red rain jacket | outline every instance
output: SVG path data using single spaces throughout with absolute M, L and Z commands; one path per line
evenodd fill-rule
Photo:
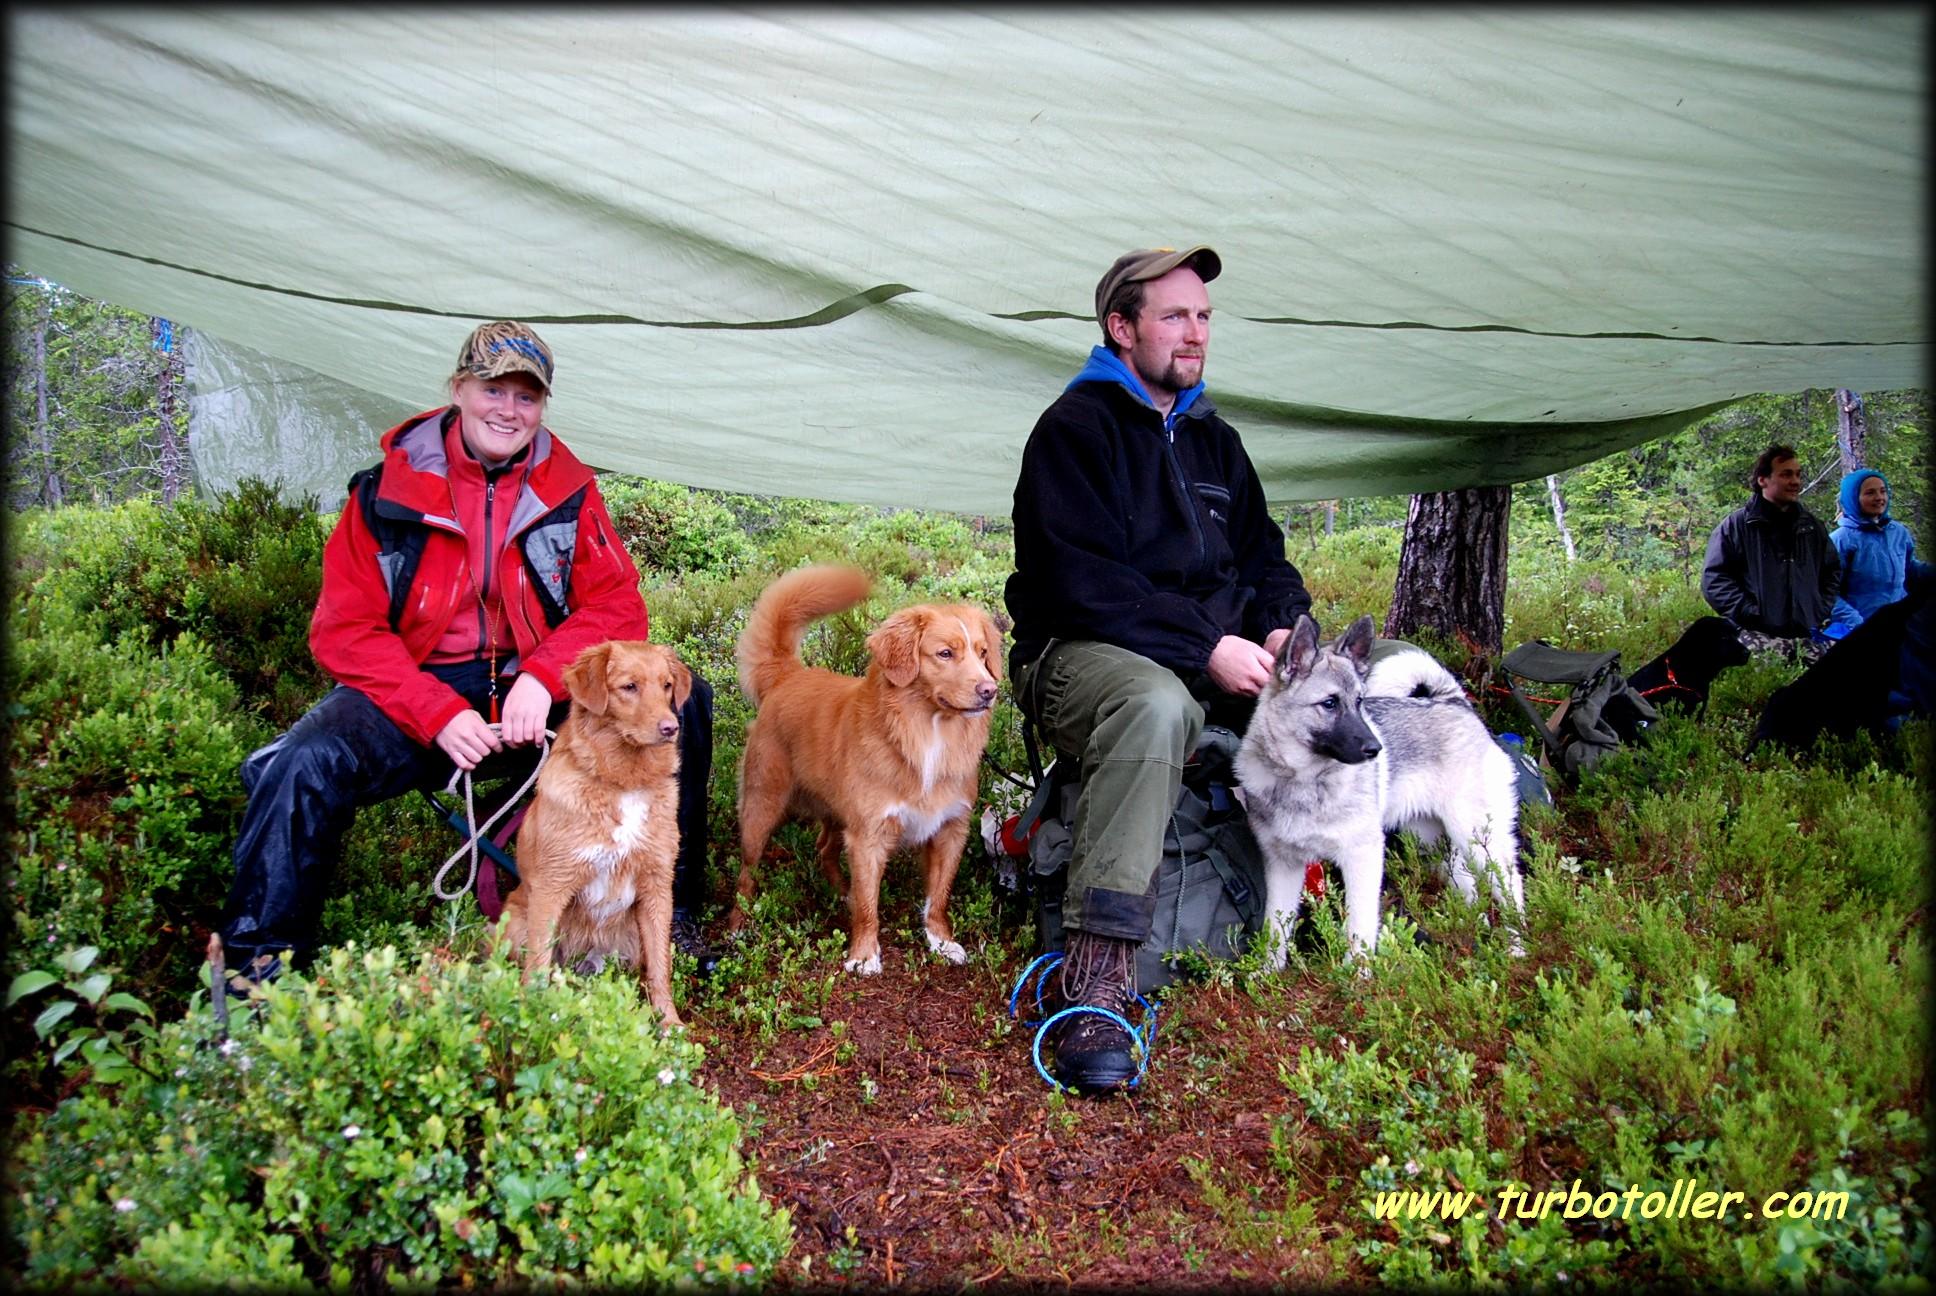
M 324 551 L 322 591 L 312 620 L 309 645 L 320 666 L 338 682 L 363 692 L 413 739 L 425 745 L 468 704 L 452 688 L 420 668 L 455 614 L 475 608 L 476 598 L 466 542 L 452 499 L 444 432 L 455 409 L 445 408 L 419 414 L 383 435 L 384 462 L 353 477 L 347 502 Z M 561 672 L 585 648 L 608 639 L 646 639 L 648 619 L 636 568 L 619 541 L 590 470 L 543 426 L 533 439 L 498 565 L 504 616 L 515 638 L 519 670 L 544 682 L 555 702 L 567 698 Z

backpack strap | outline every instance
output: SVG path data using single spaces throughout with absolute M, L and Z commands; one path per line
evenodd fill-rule
M 1034 701 L 1039 688 L 1044 663 L 1059 641 L 1051 637 L 1034 660 L 1028 688 L 1015 699 L 1022 721 L 1022 736 L 1033 782 L 1039 790 L 1045 783 L 1045 768 L 1040 757 Z
M 427 529 L 420 525 L 422 514 L 384 501 L 379 497 L 383 464 L 379 463 L 353 475 L 349 483 L 349 495 L 355 499 L 365 525 L 370 530 L 378 545 L 376 559 L 388 592 L 387 621 L 393 633 L 399 629 L 410 591 L 428 539 Z
M 1204 855 L 1218 875 L 1224 890 L 1250 930 L 1259 929 L 1262 917 L 1262 898 L 1249 876 L 1228 855 L 1241 850 L 1259 877 L 1263 870 L 1261 855 L 1246 819 L 1239 816 L 1227 821 L 1214 835 Z

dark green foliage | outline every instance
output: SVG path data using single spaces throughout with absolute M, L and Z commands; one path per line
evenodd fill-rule
M 135 633 L 152 645 L 166 644 L 186 631 L 198 636 L 239 691 L 241 704 L 280 729 L 295 721 L 329 686 L 307 647 L 308 624 L 320 589 L 322 550 L 332 519 L 318 514 L 314 498 L 284 502 L 273 485 L 252 478 L 213 502 L 186 498 L 169 507 L 138 499 L 109 514 L 65 510 L 46 517 L 28 515 L 21 544 L 51 566 L 23 590 L 31 605 L 59 605 L 94 616 L 104 636 Z
M 259 722 L 235 708 L 235 691 L 200 641 L 188 632 L 157 650 L 131 630 L 104 644 L 70 611 L 49 607 L 36 634 L 15 632 L 8 683 L 16 710 L 14 750 L 33 754 L 14 765 L 15 818 L 9 883 L 14 903 L 12 972 L 26 950 L 38 956 L 72 945 L 98 944 L 144 996 L 180 981 L 201 957 L 192 940 L 196 923 L 209 921 L 227 887 L 229 842 L 242 801 L 238 772 L 242 757 L 265 733 Z
M 284 504 L 266 484 L 250 481 L 230 497 L 165 506 L 140 498 L 105 510 L 71 508 L 16 517 L 15 595 L 5 682 L 13 711 L 12 946 L 8 968 L 72 945 L 95 944 L 144 998 L 177 994 L 195 976 L 207 930 L 218 920 L 232 870 L 229 852 L 243 800 L 238 770 L 245 755 L 300 715 L 327 684 L 307 650 L 307 626 L 320 584 L 320 554 L 328 523 L 308 501 Z M 9 1042 L 19 1044 L 18 1021 L 9 1021 Z
M 752 549 L 738 528 L 732 513 L 712 496 L 675 484 L 619 474 L 606 474 L 598 483 L 622 542 L 641 569 L 674 572 L 730 573 L 744 564 Z
M 525 986 L 515 963 L 342 946 L 307 978 L 294 974 L 271 986 L 254 1012 L 237 1007 L 223 1041 L 200 997 L 147 1051 L 154 1081 L 83 1092 L 15 1144 L 10 1178 L 20 1191 L 8 1228 L 30 1284 L 49 1287 L 100 1283 L 297 1290 L 367 1283 L 377 1272 L 406 1287 L 551 1283 L 565 1278 L 597 1287 L 665 1287 L 676 1281 L 756 1287 L 789 1247 L 790 1219 L 763 1202 L 739 1154 L 739 1123 L 694 1081 L 702 1053 L 682 1037 L 662 1038 L 629 976 L 570 979 L 559 971 Z
M 163 486 L 160 388 L 171 355 L 153 345 L 154 322 L 150 317 L 80 296 L 56 284 L 32 279 L 9 263 L 4 300 L 7 348 L 5 417 L 8 429 L 9 503 L 15 507 L 69 503 L 109 504 L 158 491 Z M 175 415 L 179 437 L 185 399 L 178 394 Z M 178 365 L 182 339 L 176 335 L 174 357 Z

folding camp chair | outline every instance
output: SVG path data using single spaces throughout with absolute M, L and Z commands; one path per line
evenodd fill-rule
M 1624 737 L 1636 737 L 1659 717 L 1653 706 L 1629 686 L 1619 669 L 1619 650 L 1588 652 L 1562 650 L 1536 639 L 1517 647 L 1499 662 L 1511 694 L 1539 738 L 1549 764 L 1571 778 L 1620 746 Z M 1522 688 L 1522 681 L 1570 688 L 1565 697 L 1535 697 Z M 1554 708 L 1543 716 L 1535 702 Z
M 502 911 L 502 893 L 518 886 L 522 878 L 509 850 L 530 803 L 529 797 L 477 842 L 479 853 L 495 867 L 478 867 L 474 888 L 480 910 L 487 921 L 495 922 Z M 468 843 L 471 834 L 462 798 L 444 790 L 420 789 L 421 794 L 441 819 Z M 485 823 L 504 803 L 504 797 L 518 794 L 517 784 L 508 782 L 475 808 L 478 822 Z M 510 886 L 500 889 L 497 868 L 509 875 Z

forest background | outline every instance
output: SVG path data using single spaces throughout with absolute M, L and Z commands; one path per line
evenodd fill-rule
M 329 516 L 262 483 L 202 500 L 187 455 L 179 331 L 8 269 L 8 898 L 9 1278 L 30 1284 L 458 1285 L 570 1274 L 606 1284 L 698 1279 L 804 1288 L 1152 1281 L 1207 1290 L 1269 1282 L 1910 1280 L 1930 1266 L 1925 1103 L 1928 727 L 1742 759 L 1756 712 L 1796 668 L 1764 661 L 1725 674 L 1704 717 L 1669 714 L 1651 737 L 1525 815 L 1530 957 L 1522 960 L 1405 845 L 1393 853 L 1394 917 L 1369 980 L 1338 961 L 1335 895 L 1317 910 L 1286 974 L 1265 976 L 1254 959 L 1208 968 L 1162 1000 L 1163 1026 L 1146 1087 L 1121 1103 L 1068 1103 L 1041 1085 L 1006 997 L 1034 950 L 1026 914 L 973 843 L 954 908 L 970 966 L 943 968 L 921 954 L 908 871 L 890 872 L 887 974 L 864 982 L 838 974 L 839 916 L 803 828 L 782 833 L 753 929 L 710 984 L 678 978 L 686 1038 L 652 1038 L 626 977 L 559 978 L 526 996 L 480 948 L 476 905 L 438 903 L 428 881 L 455 837 L 413 798 L 360 815 L 324 917 L 331 958 L 220 1030 L 200 981 L 203 946 L 226 889 L 243 754 L 295 720 L 326 685 L 305 646 Z M 1810 508 L 1832 523 L 1838 466 L 1831 392 L 1746 397 L 1664 439 L 1513 489 L 1505 640 L 1620 650 L 1637 666 L 1705 611 L 1697 587 L 1707 533 L 1747 496 L 1747 464 L 1771 440 L 1800 448 Z M 711 824 L 715 935 L 729 882 L 737 753 L 750 711 L 733 682 L 732 641 L 764 582 L 805 560 L 856 561 L 877 575 L 876 597 L 809 636 L 812 661 L 857 672 L 869 624 L 919 598 L 968 598 L 998 609 L 1011 554 L 1007 520 L 727 494 L 608 474 L 601 486 L 644 579 L 655 632 L 719 687 Z M 1498 1195 L 1504 1185 L 1670 1183 L 1678 1176 L 1750 1191 L 1849 1192 L 1853 1208 L 1722 1228 L 1617 1221 L 1372 1219 L 1369 1200 L 1399 1187 Z M 1389 606 L 1406 497 L 1295 505 L 1278 513 L 1326 628 Z M 1930 554 L 1926 393 L 1866 392 L 1870 463 L 1891 478 L 1895 514 Z M 998 707 L 983 800 L 1012 806 L 1024 764 L 1013 705 Z M 1518 718 L 1484 698 L 1495 729 Z
M 109 504 L 150 493 L 168 501 L 190 486 L 182 338 L 170 323 L 93 301 L 9 266 L 6 302 L 9 500 L 14 510 L 72 502 Z M 1804 501 L 1833 527 L 1839 475 L 1832 396 L 1826 390 L 1744 397 L 1680 433 L 1556 474 L 1566 524 L 1582 557 L 1617 555 L 1640 570 L 1672 569 L 1696 581 L 1706 538 L 1720 518 L 1746 500 L 1746 468 L 1763 446 L 1779 440 L 1802 448 L 1807 485 Z M 1911 528 L 1921 554 L 1929 553 L 1926 391 L 1863 393 L 1872 440 L 1867 463 L 1890 478 L 1893 516 Z M 1402 527 L 1409 496 L 1391 495 L 1292 505 L 1277 518 L 1288 533 L 1348 530 L 1363 526 Z M 1558 540 L 1551 490 L 1542 478 L 1515 487 L 1512 536 L 1516 545 Z

